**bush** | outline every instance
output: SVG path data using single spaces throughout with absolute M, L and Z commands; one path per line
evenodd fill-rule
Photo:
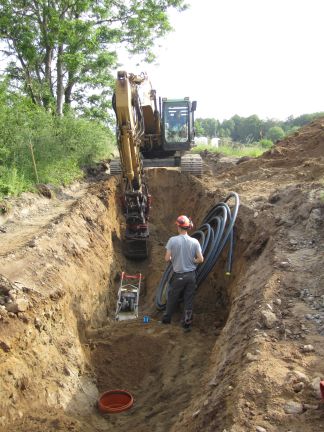
M 22 192 L 26 190 L 30 190 L 33 188 L 33 184 L 26 181 L 23 174 L 19 174 L 15 167 L 0 167 L 0 197 L 14 195 L 18 195 Z
M 109 129 L 98 123 L 84 119 L 76 118 L 71 115 L 64 117 L 57 117 L 30 102 L 27 98 L 8 92 L 4 83 L 0 83 L 0 172 L 1 176 L 0 187 L 0 198 L 4 195 L 16 195 L 25 190 L 31 190 L 36 182 L 51 183 L 56 185 L 69 183 L 83 175 L 82 168 L 108 156 L 114 149 L 114 138 Z
M 260 140 L 259 144 L 262 148 L 266 149 L 270 149 L 273 145 L 273 142 L 272 141 L 267 139 L 262 139 L 264 140 Z
M 268 131 L 266 137 L 273 142 L 275 142 L 284 138 L 285 134 L 285 133 L 281 127 L 279 126 L 272 126 Z

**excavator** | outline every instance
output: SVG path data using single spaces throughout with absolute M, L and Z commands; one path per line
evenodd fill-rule
M 123 189 L 122 204 L 126 222 L 125 238 L 123 242 L 123 251 L 125 256 L 131 259 L 145 259 L 148 255 L 148 247 L 149 229 L 148 224 L 151 199 L 148 189 L 144 168 L 155 167 L 176 167 L 182 171 L 198 176 L 202 175 L 202 161 L 200 155 L 186 154 L 194 145 L 194 113 L 196 109 L 196 101 L 191 102 L 188 97 L 181 99 L 160 98 L 158 103 L 155 90 L 153 90 L 146 74 L 137 75 L 118 70 L 112 102 L 116 117 L 116 136 L 120 158 L 110 162 L 110 175 L 122 174 L 123 180 Z

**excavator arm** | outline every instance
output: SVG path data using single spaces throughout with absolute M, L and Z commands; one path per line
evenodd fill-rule
M 124 244 L 124 254 L 130 258 L 146 258 L 148 253 L 147 248 L 147 243 L 149 235 L 148 224 L 148 219 L 150 204 L 150 196 L 146 185 L 140 149 L 145 133 L 145 128 L 142 108 L 138 93 L 138 87 L 147 79 L 145 75 L 140 76 L 120 71 L 118 73 L 113 101 L 113 105 L 116 116 L 116 130 L 117 140 L 123 177 L 123 198 L 122 198 L 124 214 L 126 219 L 126 231 Z
M 139 76 L 120 71 L 117 77 L 115 90 L 114 105 L 116 115 L 117 127 L 117 139 L 121 161 L 122 169 L 124 177 L 127 178 L 128 182 L 134 185 L 134 189 L 140 188 L 141 184 L 141 179 L 142 173 L 140 155 L 140 146 L 144 133 L 144 123 L 143 116 L 138 94 L 137 87 L 145 80 L 145 76 Z
M 112 175 L 122 172 L 124 183 L 123 203 L 126 220 L 126 232 L 124 246 L 124 254 L 130 258 L 143 258 L 147 256 L 147 241 L 149 236 L 148 223 L 148 217 L 150 205 L 150 197 L 145 179 L 144 168 L 164 166 L 165 167 L 176 167 L 190 174 L 201 175 L 202 169 L 202 161 L 200 155 L 194 154 L 186 154 L 194 144 L 194 112 L 196 108 L 196 101 L 191 102 L 189 97 L 179 99 L 159 98 L 159 107 L 157 103 L 156 92 L 152 89 L 146 74 L 137 75 L 123 71 L 118 71 L 113 101 L 117 126 L 116 130 L 120 159 L 110 163 L 110 171 Z

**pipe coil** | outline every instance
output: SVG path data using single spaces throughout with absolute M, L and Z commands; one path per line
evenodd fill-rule
M 197 288 L 204 281 L 215 265 L 224 248 L 228 244 L 228 251 L 226 269 L 226 273 L 230 273 L 232 268 L 234 239 L 234 227 L 240 203 L 239 196 L 236 192 L 230 192 L 226 198 L 221 202 L 212 207 L 202 222 L 201 226 L 191 236 L 199 241 L 202 249 L 202 253 L 204 257 L 204 262 L 197 267 L 196 272 Z M 173 274 L 172 264 L 169 263 L 163 274 L 157 289 L 155 302 L 158 310 L 165 309 L 167 298 L 167 291 L 170 280 Z M 227 204 L 230 200 L 234 200 L 234 203 L 231 207 Z

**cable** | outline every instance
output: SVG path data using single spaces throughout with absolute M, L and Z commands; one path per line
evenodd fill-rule
M 204 281 L 213 268 L 226 245 L 229 244 L 227 259 L 226 272 L 227 275 L 231 273 L 233 257 L 234 237 L 234 227 L 240 203 L 238 194 L 235 192 L 230 192 L 223 202 L 220 202 L 211 208 L 207 215 L 202 222 L 202 225 L 191 236 L 199 241 L 202 249 L 202 253 L 204 257 L 204 262 L 197 267 L 196 273 L 197 287 Z M 161 278 L 157 291 L 155 301 L 157 309 L 161 310 L 165 309 L 167 297 L 167 289 L 171 278 L 173 274 L 172 264 L 169 263 Z M 226 203 L 234 198 L 234 204 L 232 208 Z

